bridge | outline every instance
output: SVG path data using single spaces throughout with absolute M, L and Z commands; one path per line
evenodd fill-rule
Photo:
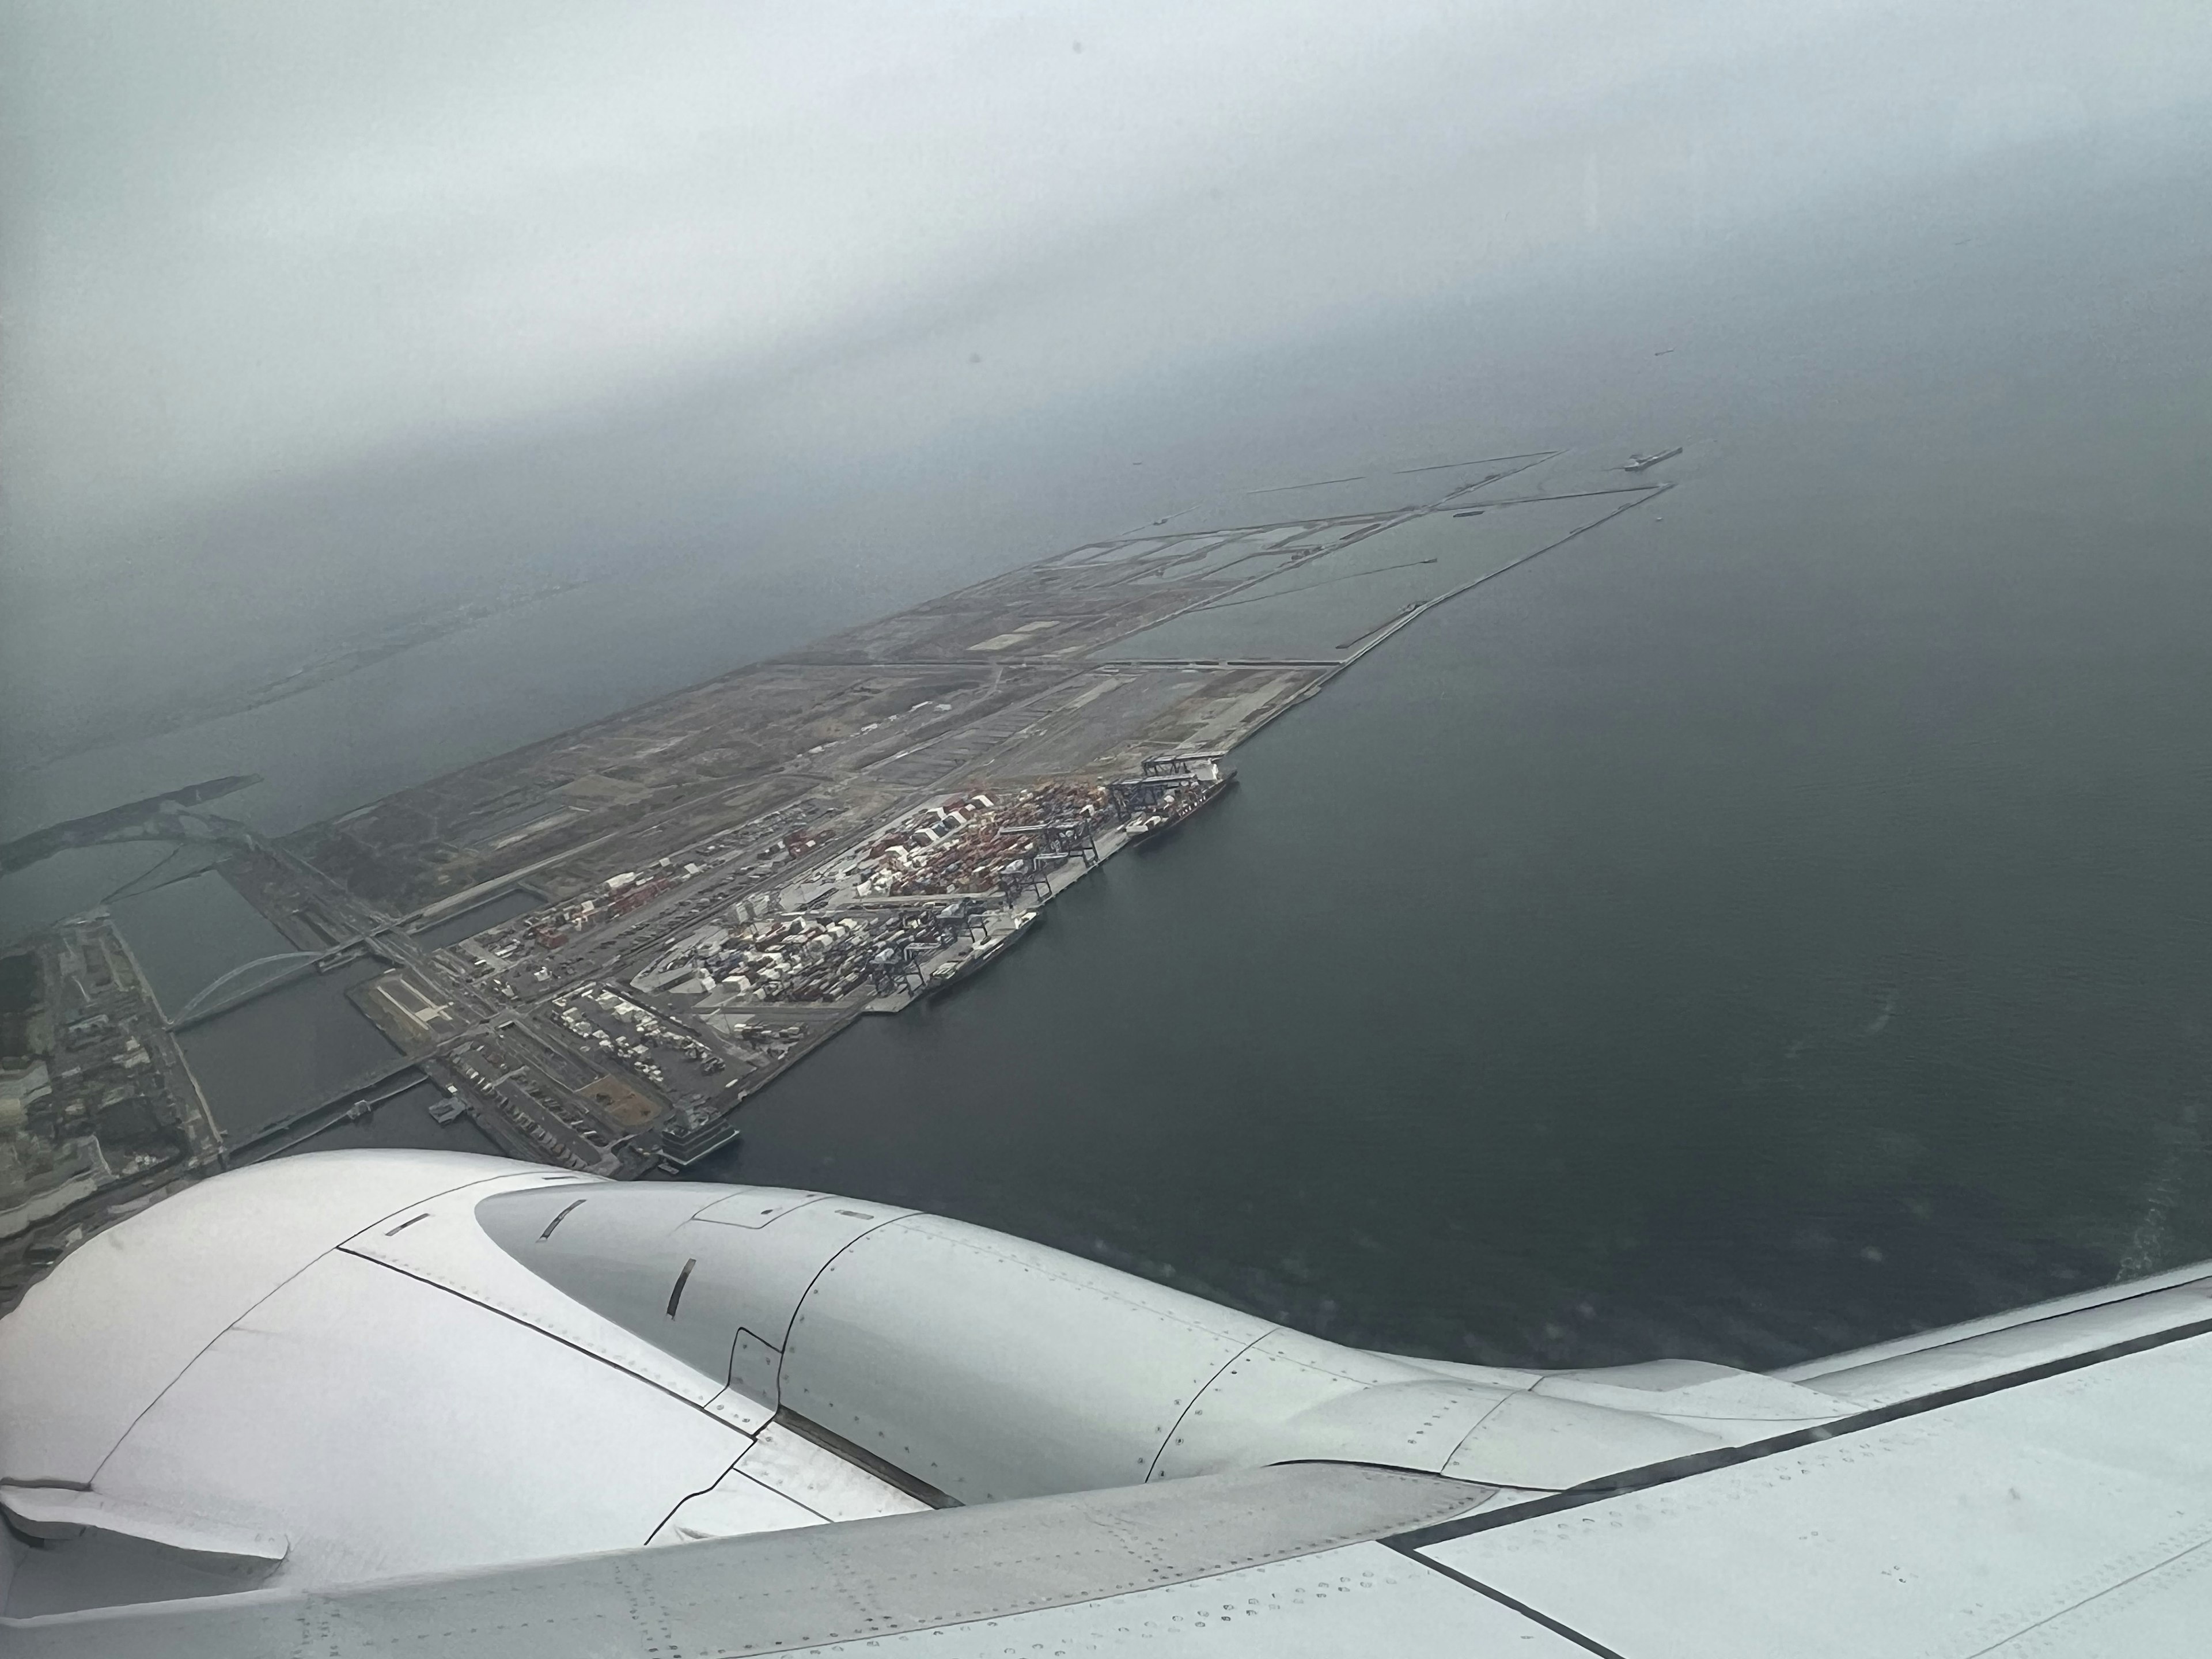
M 260 1127 L 224 1148 L 225 1162 L 233 1167 L 275 1157 L 351 1116 L 362 1115 L 428 1079 L 418 1057 L 400 1059 L 368 1069 L 315 1103 Z
M 337 951 L 298 950 L 272 953 L 235 966 L 201 988 L 168 1021 L 168 1028 L 173 1033 L 215 1018 L 260 996 L 320 970 L 326 960 L 343 960 Z M 226 994 L 226 990 L 268 969 L 279 969 Z

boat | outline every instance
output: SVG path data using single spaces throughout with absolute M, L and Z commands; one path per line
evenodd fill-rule
M 1126 826 L 1127 845 L 1132 848 L 1152 840 L 1177 827 L 1216 799 L 1235 781 L 1237 775 L 1232 769 L 1223 769 L 1212 779 L 1193 780 L 1194 787 L 1180 789 L 1173 800 L 1160 810 L 1149 811 L 1130 819 Z
M 961 982 L 998 957 L 1005 950 L 1024 936 L 1028 929 L 1043 916 L 1042 907 L 1017 914 L 1008 932 L 992 936 L 956 963 L 938 964 L 915 996 L 933 998 Z

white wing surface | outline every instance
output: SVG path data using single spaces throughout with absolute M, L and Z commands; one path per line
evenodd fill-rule
M 584 1180 L 495 1160 L 362 1152 L 299 1158 L 212 1181 L 91 1241 L 0 1323 L 0 1654 L 46 1659 L 416 1654 L 672 1658 L 775 1653 L 1645 1656 L 2199 1654 L 2212 1616 L 2212 1270 L 2196 1268 L 1761 1376 L 1693 1361 L 1551 1374 L 1449 1364 L 1341 1348 L 1041 1247 L 938 1218 L 811 1193 Z

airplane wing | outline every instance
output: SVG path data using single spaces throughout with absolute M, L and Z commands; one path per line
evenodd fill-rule
M 1646 1656 L 2197 1654 L 2212 1644 L 2212 1268 L 2200 1267 L 1763 1376 L 1693 1361 L 1551 1374 L 1452 1364 L 1345 1349 L 986 1229 L 826 1194 L 672 1183 L 624 1185 L 456 1155 L 349 1153 L 289 1159 L 208 1182 L 87 1243 L 0 1325 L 0 1654 L 46 1659 L 375 1655 L 702 1656 L 781 1653 Z

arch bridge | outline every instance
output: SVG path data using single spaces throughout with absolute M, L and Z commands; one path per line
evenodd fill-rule
M 201 988 L 168 1021 L 172 1031 L 218 1013 L 306 974 L 328 953 L 324 951 L 301 950 L 271 953 L 234 967 Z M 283 968 L 243 989 L 233 989 L 258 969 Z

